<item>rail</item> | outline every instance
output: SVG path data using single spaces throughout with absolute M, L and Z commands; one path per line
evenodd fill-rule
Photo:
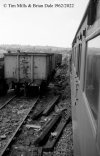
M 3 104 L 0 108 L 0 110 L 4 108 L 7 104 L 13 100 L 17 95 L 15 95 L 13 96 Z
M 35 106 L 37 102 L 39 99 L 39 97 L 37 97 L 34 101 L 33 105 L 32 106 L 27 113 L 20 124 L 19 125 L 16 130 L 13 134 L 11 138 L 9 140 L 7 144 L 3 150 L 1 151 L 0 156 L 6 156 L 9 149 L 9 148 L 14 140 L 14 138 L 20 130 L 21 127 L 28 116 L 31 111 Z

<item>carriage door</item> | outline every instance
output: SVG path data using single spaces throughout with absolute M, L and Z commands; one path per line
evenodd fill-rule
M 93 145 L 93 141 L 95 146 L 93 146 L 92 150 L 97 151 L 97 153 L 95 152 L 95 156 L 100 155 L 100 35 L 90 39 L 87 43 L 87 58 L 86 71 L 85 86 L 84 90 L 90 111 L 91 115 L 90 121 L 92 121 L 91 127 L 92 131 L 92 135 L 93 139 L 92 143 Z
M 98 112 L 100 103 L 99 96 L 100 98 L 100 49 L 99 51 L 100 43 L 100 37 L 97 37 L 87 41 L 86 52 L 85 49 L 85 42 L 83 45 L 84 50 L 82 54 L 82 56 L 85 55 L 85 57 L 83 57 L 84 61 L 80 59 L 81 51 L 81 47 L 79 47 L 79 54 L 80 52 L 78 59 L 77 73 L 79 84 L 77 81 L 76 85 L 77 89 L 76 100 L 77 104 L 76 105 L 77 121 L 78 125 L 79 137 L 81 153 L 81 156 L 97 156 L 99 155 L 98 150 L 99 140 L 98 140 L 100 133 L 100 127 L 98 131 L 98 116 L 100 113 Z M 84 64 L 81 69 L 85 66 L 84 73 L 85 74 L 81 73 L 84 71 L 82 70 L 80 75 L 80 60 L 81 62 L 81 66 L 83 62 L 85 62 Z M 83 80 L 83 75 L 85 75 L 84 78 L 84 84 L 82 84 Z M 97 136 L 98 134 L 98 138 Z

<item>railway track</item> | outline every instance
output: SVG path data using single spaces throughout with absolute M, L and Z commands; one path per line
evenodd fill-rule
M 4 97 L 0 97 L 0 110 L 3 108 L 17 96 L 15 95 L 14 91 L 12 91 L 10 92 L 5 96 Z
M 33 107 L 34 107 L 38 99 L 38 98 L 31 99 L 27 99 L 22 97 L 21 98 L 17 98 L 9 102 L 9 105 L 7 105 L 3 108 L 2 109 L 0 113 L 0 156 L 3 155 L 3 154 L 9 145 L 10 143 L 13 139 L 17 132 L 20 128 L 20 126 L 21 126 L 28 115 Z
M 9 101 L 10 102 L 17 96 L 15 95 L 9 98 L 8 99 L 6 102 L 3 102 L 5 103 L 0 106 L 0 110 L 6 106 L 8 103 L 9 105 Z
M 55 145 L 61 134 L 64 127 L 66 125 L 66 121 L 64 124 L 64 122 L 59 123 L 62 118 L 63 114 L 63 113 L 65 109 L 61 110 L 58 112 L 53 111 L 55 110 L 55 105 L 57 106 L 58 101 L 59 103 L 59 96 L 52 97 L 52 96 L 47 98 L 47 96 L 44 97 L 39 99 L 35 99 L 34 103 L 27 112 L 24 117 L 16 128 L 14 132 L 11 136 L 6 143 L 5 147 L 1 150 L 0 155 L 1 156 L 11 156 L 28 155 L 33 156 L 31 155 L 38 156 L 42 156 L 45 151 L 47 151 L 49 142 L 50 142 L 48 136 L 50 136 L 52 131 L 55 135 L 56 127 L 58 127 L 58 130 L 56 139 L 53 141 L 53 137 L 52 140 L 52 145 L 50 150 L 54 148 Z M 62 127 L 57 125 L 63 125 L 63 129 Z M 41 143 L 38 142 L 41 141 Z M 43 145 L 41 144 L 42 142 L 43 144 Z M 47 146 L 46 144 L 47 141 Z

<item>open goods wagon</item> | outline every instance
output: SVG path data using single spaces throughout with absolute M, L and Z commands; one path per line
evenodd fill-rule
M 24 85 L 26 87 L 24 88 L 28 88 L 26 86 L 33 88 L 33 87 L 36 88 L 40 89 L 40 87 L 42 87 L 47 84 L 57 64 L 56 61 L 57 57 L 55 57 L 55 54 L 51 53 L 52 54 L 44 53 L 29 53 L 20 52 L 16 53 L 8 53 L 4 55 L 4 72 L 6 81 L 9 86 L 12 87 L 19 89 L 19 87 Z

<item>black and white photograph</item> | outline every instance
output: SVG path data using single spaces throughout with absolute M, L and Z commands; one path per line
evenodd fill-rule
M 0 156 L 100 156 L 100 87 L 100 41 L 100 0 L 0 0 Z

